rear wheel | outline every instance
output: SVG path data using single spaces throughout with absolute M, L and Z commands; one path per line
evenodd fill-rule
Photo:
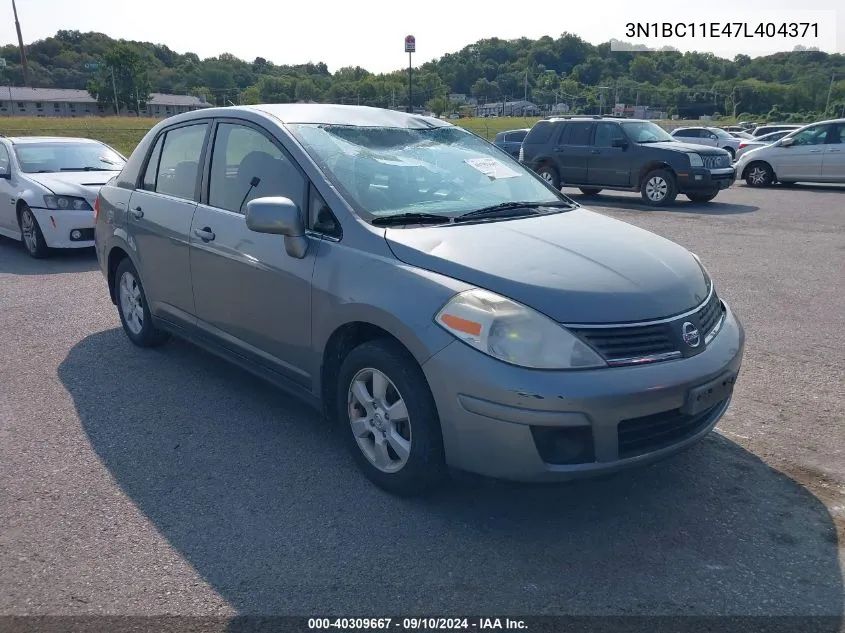
M 123 259 L 117 268 L 114 280 L 119 315 L 125 332 L 129 339 L 136 345 L 140 347 L 153 347 L 161 345 L 169 339 L 169 334 L 159 329 L 154 326 L 143 287 L 135 267 L 127 257 Z
M 746 182 L 749 186 L 760 187 L 770 186 L 774 180 L 774 173 L 770 165 L 764 162 L 757 162 L 751 164 L 747 169 L 745 178 Z
M 41 259 L 48 256 L 50 250 L 47 245 L 37 220 L 28 205 L 23 204 L 19 216 L 19 224 L 22 236 L 22 240 L 27 251 L 33 258 Z
M 730 154 L 730 158 L 732 163 L 734 161 L 736 157 L 736 153 L 734 149 L 731 147 L 726 147 L 722 149 L 724 149 Z
M 538 175 L 557 190 L 561 189 L 561 182 L 560 177 L 556 169 L 550 165 L 542 165 L 537 171 Z
M 673 174 L 666 170 L 662 169 L 657 169 L 648 173 L 643 180 L 641 188 L 641 195 L 644 201 L 652 206 L 664 206 L 672 203 L 675 199 L 677 195 L 677 190 Z
M 597 188 L 587 188 L 581 187 L 580 190 L 585 196 L 593 196 L 599 194 L 602 190 L 603 189 Z
M 363 472 L 374 484 L 393 494 L 404 496 L 424 494 L 436 488 L 445 478 L 446 468 L 438 413 L 424 375 L 415 360 L 396 342 L 386 339 L 366 342 L 351 351 L 341 365 L 337 386 L 337 416 L 355 460 Z

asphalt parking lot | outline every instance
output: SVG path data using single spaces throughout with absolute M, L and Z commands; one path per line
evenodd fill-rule
M 0 237 L 0 556 L 0 614 L 270 614 L 379 616 L 389 614 L 737 614 L 842 615 L 845 529 L 845 188 L 800 187 L 755 190 L 738 183 L 709 205 L 694 205 L 682 197 L 668 210 L 652 210 L 627 193 L 577 199 L 595 209 L 673 239 L 697 253 L 745 324 L 749 342 L 734 402 L 715 433 L 682 455 L 652 466 L 605 479 L 539 487 L 468 479 L 430 500 L 397 500 L 373 488 L 358 472 L 339 439 L 312 412 L 261 382 L 189 345 L 175 341 L 153 352 L 137 349 L 124 337 L 92 252 L 62 254 L 45 261 L 31 260 L 17 243 Z

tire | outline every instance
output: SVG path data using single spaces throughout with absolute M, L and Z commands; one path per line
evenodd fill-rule
M 677 196 L 677 188 L 674 176 L 671 172 L 663 169 L 656 169 L 646 174 L 641 185 L 641 196 L 646 203 L 652 206 L 665 206 L 671 204 Z
M 537 171 L 538 175 L 557 190 L 560 190 L 562 184 L 557 170 L 553 166 L 547 165 L 542 165 Z
M 356 462 L 368 479 L 381 489 L 398 496 L 416 496 L 432 492 L 445 480 L 446 470 L 440 423 L 434 400 L 421 369 L 414 359 L 396 342 L 384 338 L 364 343 L 352 350 L 342 362 L 337 381 L 337 419 Z M 388 405 L 401 401 L 407 414 L 390 421 Z M 380 398 L 373 381 L 374 376 L 383 379 L 378 383 L 385 386 Z M 382 400 L 374 407 L 370 403 L 374 400 Z M 377 465 L 380 455 L 383 462 Z M 392 436 L 394 441 L 386 440 Z
M 116 270 L 114 281 L 115 286 L 114 290 L 119 314 L 124 331 L 131 342 L 140 347 L 156 347 L 166 342 L 171 337 L 168 333 L 157 328 L 153 323 L 145 294 L 138 273 L 128 256 L 122 260 Z
M 729 147 L 726 147 L 722 149 L 725 149 L 730 155 L 731 162 L 734 162 L 736 159 L 736 152 L 733 148 Z
M 753 187 L 763 187 L 770 186 L 774 181 L 774 173 L 770 165 L 764 162 L 755 162 L 748 166 L 745 178 L 746 184 Z
M 598 194 L 603 190 L 599 188 L 586 188 L 582 187 L 580 188 L 579 188 L 583 195 L 588 196 L 593 196 Z
M 29 255 L 34 258 L 41 259 L 48 257 L 50 253 L 50 249 L 47 245 L 37 220 L 28 205 L 24 204 L 18 217 L 22 241 Z
M 692 202 L 699 203 L 707 203 L 713 200 L 717 196 L 719 192 L 715 191 L 710 193 L 689 193 L 685 194 Z

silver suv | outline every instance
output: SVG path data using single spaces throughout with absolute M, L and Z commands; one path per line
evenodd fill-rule
M 218 108 L 178 115 L 157 124 L 134 151 L 122 173 L 101 189 L 96 205 L 96 253 L 127 336 L 139 347 L 156 346 L 175 333 L 275 383 L 336 420 L 362 470 L 378 485 L 397 494 L 419 493 L 442 481 L 448 466 L 496 477 L 527 481 L 554 480 L 609 471 L 661 458 L 690 445 L 712 430 L 729 405 L 743 353 L 744 331 L 696 256 L 662 237 L 584 209 L 487 141 L 442 120 L 365 107 L 300 104 Z

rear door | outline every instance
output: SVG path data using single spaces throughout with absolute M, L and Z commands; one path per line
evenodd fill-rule
M 555 149 L 556 161 L 559 167 L 562 185 L 575 184 L 589 184 L 588 177 L 588 163 L 592 148 L 591 142 L 592 122 L 576 121 L 568 121 Z
M 209 152 L 207 186 L 203 186 L 202 199 L 195 213 L 190 239 L 192 279 L 199 329 L 207 339 L 282 375 L 301 386 L 310 386 L 310 374 L 307 369 L 307 353 L 310 342 L 311 279 L 318 248 L 310 248 L 305 257 L 300 260 L 286 253 L 283 236 L 253 232 L 246 226 L 245 215 L 248 201 L 259 197 L 280 196 L 291 199 L 302 210 L 306 209 L 307 179 L 276 138 L 262 128 L 239 119 L 225 119 L 217 123 L 212 148 Z
M 679 130 L 674 133 L 673 136 L 680 141 L 685 143 L 702 144 L 699 132 L 697 128 L 688 128 L 690 129 Z
M 210 123 L 209 119 L 182 124 L 163 131 L 152 146 L 142 172 L 142 182 L 129 199 L 128 228 L 130 244 L 134 244 L 140 274 L 152 313 L 183 327 L 194 322 L 194 305 L 190 274 L 189 247 L 190 227 L 197 203 L 200 169 L 203 160 Z
M 17 192 L 11 181 L 11 162 L 9 152 L 4 143 L 0 143 L 0 170 L 4 174 L 0 179 L 0 228 L 9 233 L 19 232 L 19 228 L 17 222 L 16 212 Z
M 845 182 L 845 123 L 840 123 L 833 126 L 828 135 L 827 141 L 824 147 L 822 169 L 822 177 L 824 181 L 841 182 Z
M 627 138 L 619 124 L 612 122 L 599 122 L 594 125 L 593 147 L 588 164 L 588 177 L 590 184 L 612 186 L 628 186 L 630 182 L 630 162 L 629 157 L 630 143 L 625 147 L 614 147 L 620 142 L 627 142 Z

